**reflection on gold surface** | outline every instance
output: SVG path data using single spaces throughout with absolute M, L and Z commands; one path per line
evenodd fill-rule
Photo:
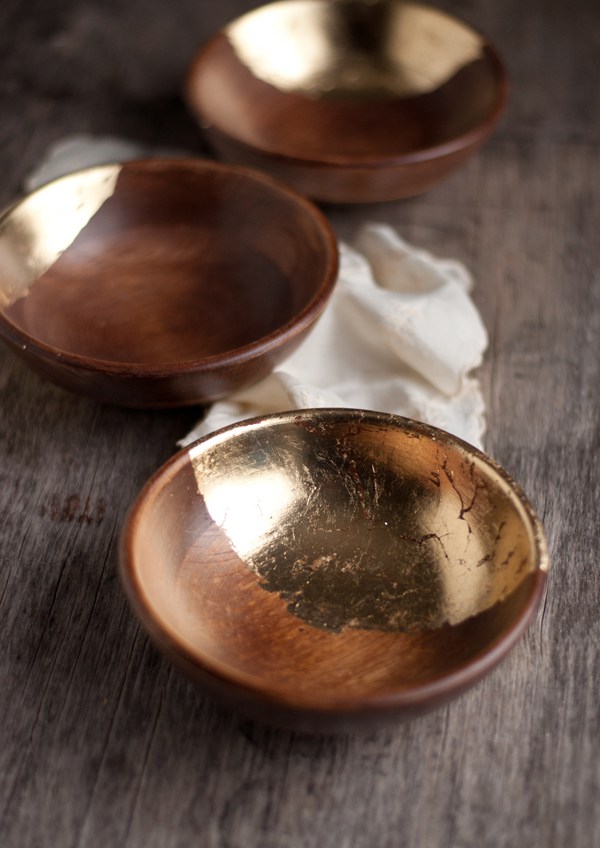
M 416 96 L 431 92 L 442 86 L 461 69 L 480 58 L 483 48 L 483 39 L 469 27 L 441 11 L 401 0 L 285 0 L 258 9 L 237 20 L 226 29 L 227 36 L 241 63 L 248 67 L 257 78 L 281 90 L 319 96 Z
M 426 428 L 374 413 L 352 413 L 342 410 L 319 410 L 271 417 L 267 423 L 238 428 L 234 438 L 224 433 L 189 450 L 198 490 L 214 522 L 225 535 L 235 553 L 259 578 L 261 586 L 286 600 L 289 612 L 311 625 L 337 631 L 347 627 L 393 631 L 437 628 L 446 623 L 457 624 L 507 598 L 533 570 L 546 567 L 545 547 L 539 524 L 509 482 L 481 456 L 451 442 L 442 443 Z
M 7 212 L 0 221 L 0 307 L 9 306 L 26 294 L 31 285 L 51 267 L 72 243 L 101 207 L 114 193 L 121 166 L 109 165 L 70 175 L 47 185 L 30 195 Z
M 235 551 L 244 558 L 257 556 L 270 543 L 270 539 L 278 526 L 282 526 L 290 519 L 285 515 L 293 501 L 293 494 L 290 490 L 288 479 L 285 474 L 272 470 L 265 473 L 250 474 L 247 478 L 226 480 L 218 479 L 205 482 L 204 496 L 210 516 L 218 527 L 224 531 Z

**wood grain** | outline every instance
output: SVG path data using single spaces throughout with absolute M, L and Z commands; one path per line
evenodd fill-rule
M 204 700 L 161 659 L 132 621 L 117 581 L 115 540 L 127 508 L 149 475 L 175 450 L 175 441 L 191 426 L 197 411 L 148 414 L 115 410 L 63 392 L 40 379 L 3 348 L 0 352 L 0 645 L 0 843 L 7 848 L 59 846 L 278 848 L 390 848 L 507 848 L 518 845 L 584 848 L 600 843 L 600 620 L 597 610 L 600 587 L 596 558 L 600 489 L 597 458 L 600 447 L 599 407 L 600 265 L 600 131 L 597 2 L 459 0 L 446 6 L 489 34 L 506 57 L 514 93 L 500 132 L 461 172 L 420 200 L 364 208 L 327 210 L 340 235 L 348 238 L 365 218 L 386 221 L 422 247 L 467 261 L 477 280 L 476 296 L 492 338 L 483 372 L 489 412 L 488 450 L 519 480 L 546 524 L 553 559 L 545 607 L 515 651 L 491 676 L 450 706 L 406 725 L 365 736 L 311 738 L 243 723 Z M 97 0 L 33 0 L 27 5 L 7 0 L 0 7 L 2 202 L 9 202 L 51 141 L 76 132 L 111 133 L 160 144 L 201 146 L 177 95 L 186 66 L 201 40 L 254 2 L 183 0 L 168 9 L 154 0 L 102 3 Z

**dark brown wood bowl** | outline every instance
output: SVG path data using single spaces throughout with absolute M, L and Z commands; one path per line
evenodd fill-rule
M 325 217 L 306 199 L 260 173 L 207 161 L 193 160 L 155 160 L 97 167 L 66 176 L 35 191 L 6 211 L 0 219 L 0 336 L 35 369 L 66 388 L 85 393 L 101 401 L 133 407 L 167 407 L 211 402 L 268 375 L 276 363 L 295 349 L 323 310 L 336 282 L 338 257 L 335 237 Z
M 229 427 L 201 440 L 172 458 L 146 485 L 131 510 L 121 538 L 121 577 L 132 606 L 159 649 L 203 688 L 251 718 L 312 731 L 344 730 L 417 714 L 444 701 L 472 685 L 501 660 L 525 630 L 544 589 L 548 557 L 542 528 L 521 491 L 493 461 L 471 446 L 439 430 L 397 416 L 352 410 L 321 409 L 273 415 Z
M 392 200 L 422 193 L 446 177 L 482 144 L 498 122 L 507 98 L 507 77 L 499 54 L 485 37 L 446 12 L 424 5 L 398 0 L 282 0 L 250 12 L 230 24 L 203 47 L 191 65 L 185 89 L 187 102 L 219 157 L 263 169 L 317 200 L 348 203 Z

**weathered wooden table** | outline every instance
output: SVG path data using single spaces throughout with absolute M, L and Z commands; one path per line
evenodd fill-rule
M 0 352 L 0 672 L 0 844 L 5 848 L 88 846 L 230 846 L 348 848 L 551 846 L 589 848 L 600 843 L 600 581 L 596 554 L 599 516 L 600 258 L 600 8 L 595 0 L 570 4 L 553 0 L 459 0 L 447 6 L 488 33 L 506 56 L 513 83 L 511 108 L 491 143 L 457 175 L 422 199 L 368 208 L 326 210 L 343 238 L 367 217 L 395 225 L 409 241 L 467 262 L 477 280 L 476 298 L 492 337 L 483 372 L 489 419 L 488 449 L 522 484 L 546 524 L 553 560 L 546 601 L 523 641 L 497 671 L 458 701 L 421 719 L 364 737 L 311 738 L 244 723 L 203 698 L 161 659 L 138 628 L 127 607 L 116 576 L 116 543 L 126 509 L 147 477 L 175 450 L 175 442 L 198 418 L 198 410 L 144 414 L 105 407 L 59 390 L 36 377 L 3 348 Z M 197 45 L 225 21 L 258 3 L 138 0 L 3 0 L 0 6 L 1 202 L 17 196 L 25 176 L 52 142 L 72 133 L 116 134 L 145 142 L 200 148 L 197 134 L 178 97 L 183 72 Z

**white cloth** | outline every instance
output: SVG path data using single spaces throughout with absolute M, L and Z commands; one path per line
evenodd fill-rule
M 299 408 L 322 407 L 349 407 L 395 413 L 438 426 L 481 448 L 485 427 L 485 407 L 479 383 L 470 373 L 480 365 L 487 343 L 487 333 L 470 295 L 472 278 L 462 263 L 437 258 L 408 244 L 389 226 L 370 223 L 362 228 L 353 246 L 340 244 L 341 259 L 338 283 L 326 310 L 301 346 L 265 380 L 213 405 L 194 429 L 179 444 L 184 445 L 220 427 L 256 415 Z M 147 156 L 174 155 L 173 151 L 149 151 L 123 139 L 80 137 L 69 138 L 55 146 L 27 181 L 28 189 L 80 167 Z
M 329 305 L 303 344 L 265 380 L 213 405 L 203 420 L 179 443 L 184 445 L 218 428 L 255 415 L 299 408 L 322 407 L 350 407 L 390 412 L 423 421 L 446 430 L 480 447 L 485 429 L 485 409 L 479 383 L 468 374 L 481 363 L 487 343 L 486 330 L 468 292 L 472 278 L 461 263 L 437 259 L 408 245 L 389 226 L 367 223 L 360 232 L 353 248 L 342 244 L 339 280 Z

